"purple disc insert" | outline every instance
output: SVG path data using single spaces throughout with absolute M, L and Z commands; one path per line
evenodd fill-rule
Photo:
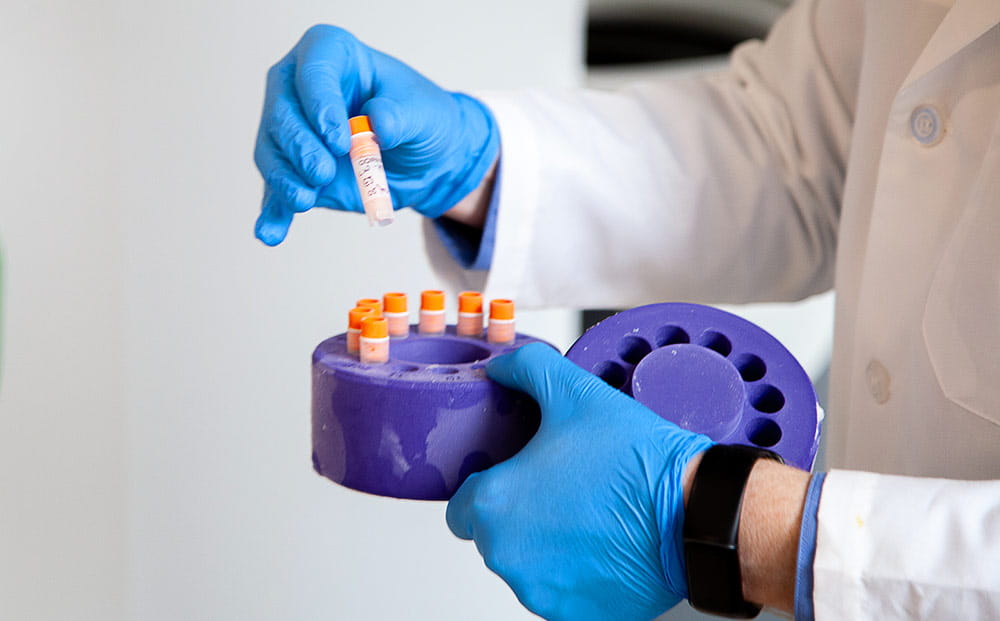
M 593 326 L 568 350 L 567 357 L 581 367 L 597 375 L 612 386 L 636 398 L 660 416 L 687 429 L 707 435 L 718 442 L 749 444 L 774 450 L 790 464 L 806 470 L 811 469 L 818 447 L 821 417 L 811 380 L 791 353 L 769 333 L 745 319 L 713 307 L 681 303 L 661 303 L 626 310 Z

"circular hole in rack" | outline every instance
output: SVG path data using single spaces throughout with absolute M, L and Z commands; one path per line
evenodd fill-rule
M 766 374 L 767 369 L 764 361 L 756 355 L 747 353 L 738 355 L 733 361 L 741 376 L 745 382 L 753 382 L 762 379 Z
M 724 357 L 728 356 L 732 350 L 732 345 L 729 339 L 721 333 L 709 330 L 703 333 L 699 340 L 699 344 L 718 353 Z
M 462 339 L 444 337 L 416 338 L 401 339 L 391 345 L 393 360 L 421 364 L 431 364 L 450 365 L 465 364 L 487 359 L 493 353 L 488 349 L 478 344 Z
M 406 364 L 397 364 L 393 366 L 392 370 L 397 373 L 407 373 L 414 372 L 420 370 L 420 367 L 414 365 Z
M 666 325 L 659 328 L 656 334 L 656 346 L 660 347 L 677 344 L 683 344 L 691 342 L 689 336 L 686 331 L 679 327 L 674 325 Z
M 611 361 L 604 361 L 595 366 L 594 373 L 608 384 L 617 389 L 621 389 L 625 384 L 627 377 L 627 372 L 622 366 L 615 362 Z
M 621 359 L 633 365 L 637 364 L 647 355 L 652 351 L 652 347 L 645 339 L 635 336 L 625 336 L 619 343 L 617 352 Z
M 785 403 L 785 398 L 781 391 L 772 385 L 763 385 L 758 387 L 752 392 L 751 399 L 751 403 L 755 409 L 761 412 L 772 414 L 776 413 L 784 407 Z
M 450 375 L 459 373 L 459 369 L 453 367 L 443 366 L 435 366 L 430 368 L 431 371 L 436 374 L 446 375 Z
M 773 420 L 764 418 L 760 418 L 753 421 L 748 429 L 747 437 L 752 444 L 762 447 L 770 447 L 774 446 L 781 440 L 782 434 L 781 427 Z

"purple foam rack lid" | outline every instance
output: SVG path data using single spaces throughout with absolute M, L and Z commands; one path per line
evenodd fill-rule
M 792 354 L 775 338 L 756 325 L 740 317 L 713 307 L 681 303 L 659 303 L 623 311 L 591 327 L 567 352 L 567 357 L 584 369 L 593 372 L 612 386 L 630 395 L 667 420 L 719 442 L 756 445 L 777 452 L 789 464 L 808 470 L 812 467 L 818 447 L 822 416 L 811 380 Z

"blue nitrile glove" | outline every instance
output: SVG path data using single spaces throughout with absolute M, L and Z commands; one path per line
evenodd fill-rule
M 496 358 L 487 367 L 488 376 L 500 383 L 526 392 L 538 401 L 543 416 L 536 436 L 514 457 L 468 478 L 447 505 L 447 522 L 455 536 L 474 540 L 487 566 L 505 580 L 528 610 L 549 619 L 600 620 L 650 619 L 687 597 L 682 548 L 683 501 L 682 476 L 690 459 L 713 444 L 708 437 L 681 429 L 542 344 L 529 344 L 513 353 Z
M 367 114 L 381 147 L 389 187 L 396 208 L 411 206 L 429 218 L 440 216 L 478 186 L 499 153 L 499 133 L 491 113 L 481 102 L 467 95 L 445 91 L 397 59 L 366 46 L 345 30 L 320 24 L 309 29 L 295 47 L 268 72 L 265 102 L 255 150 L 255 161 L 266 183 L 261 214 L 257 221 L 256 234 L 265 244 L 276 245 L 285 238 L 294 213 L 306 211 L 315 206 L 361 212 L 362 207 L 349 158 L 350 136 L 348 117 Z

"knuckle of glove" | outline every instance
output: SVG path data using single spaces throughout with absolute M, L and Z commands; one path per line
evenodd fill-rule
M 330 183 L 332 175 L 322 152 L 314 148 L 302 147 L 299 156 L 300 167 L 309 179 L 317 184 L 321 184 Z
M 287 139 L 296 136 L 300 130 L 298 124 L 293 116 L 285 106 L 276 106 L 270 112 L 268 116 L 266 125 L 271 136 L 277 144 L 282 144 L 288 141 Z
M 328 24 L 317 24 L 310 27 L 303 36 L 303 41 L 317 39 L 325 39 L 338 40 L 348 42 L 356 42 L 356 38 L 348 31 L 340 27 Z

